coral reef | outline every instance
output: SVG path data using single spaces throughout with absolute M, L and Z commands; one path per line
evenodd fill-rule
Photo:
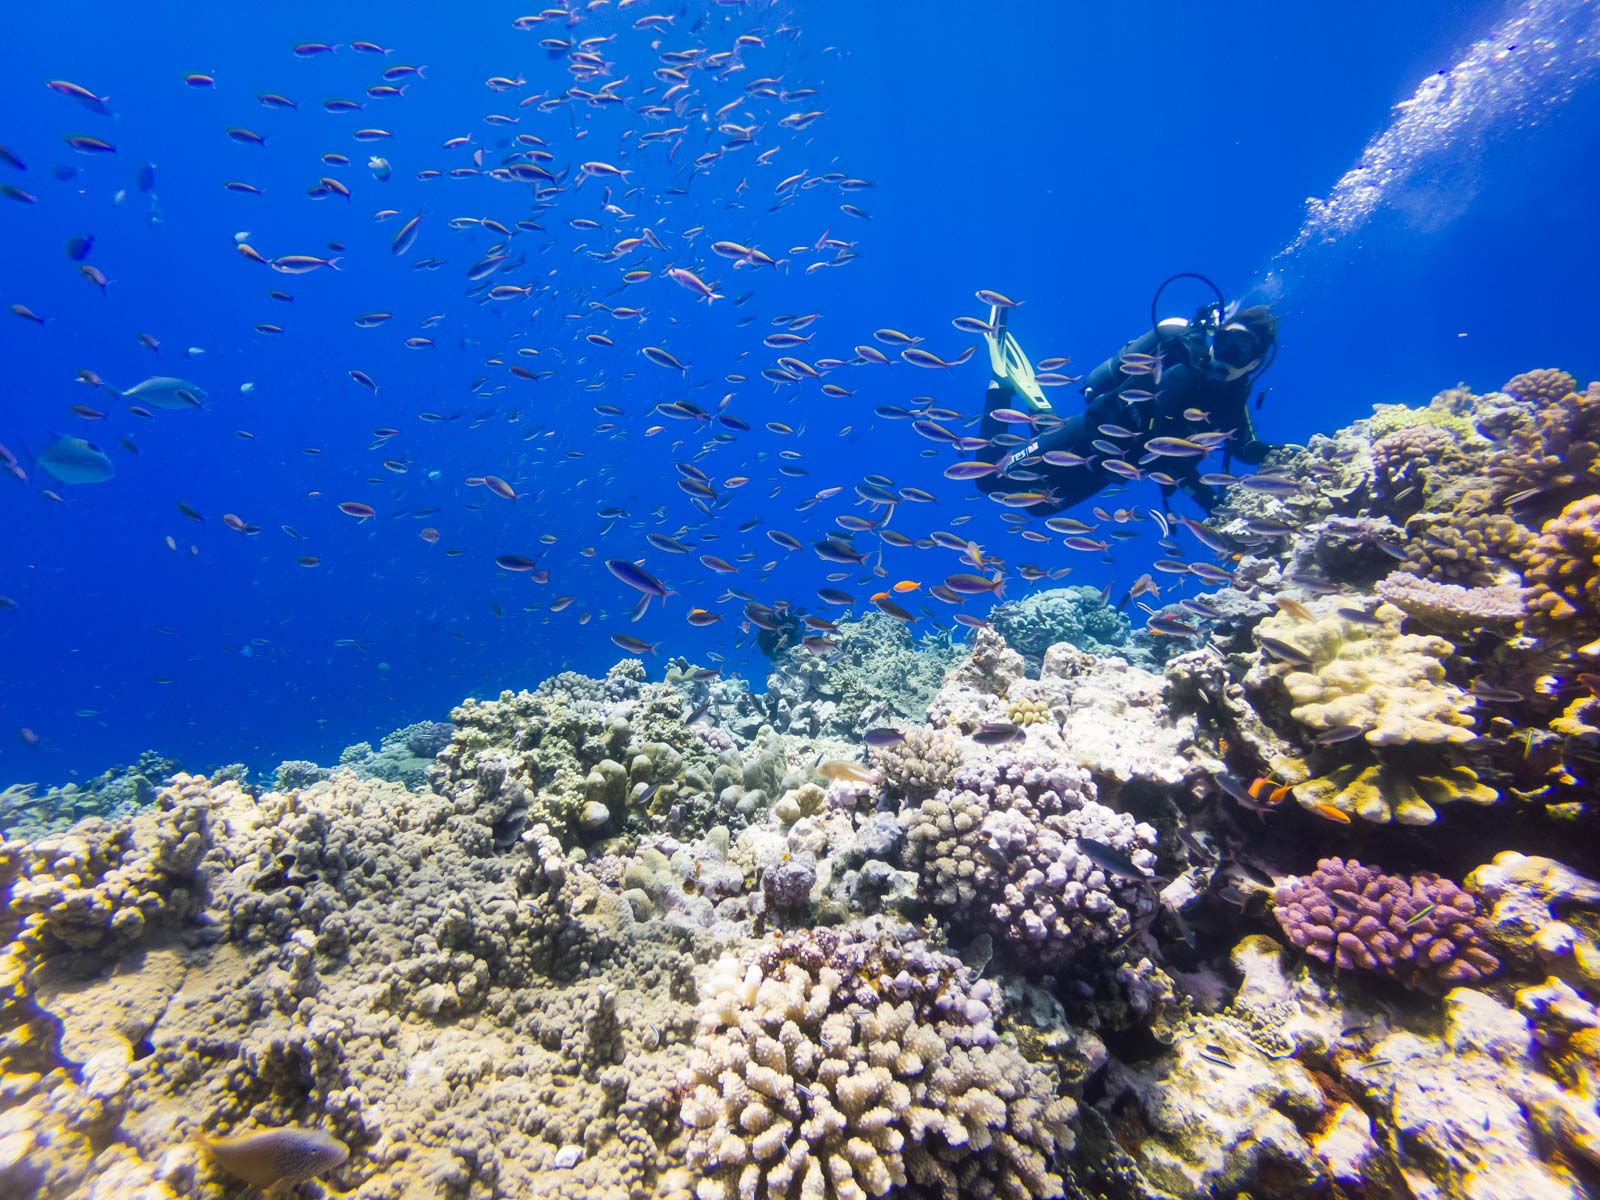
M 1047 649 L 1065 643 L 1098 656 L 1117 654 L 1131 658 L 1137 651 L 1130 646 L 1131 623 L 1123 613 L 1105 604 L 1098 589 L 1086 586 L 1045 589 L 995 607 L 989 618 L 1011 648 L 1022 654 L 1032 670 L 1037 673 Z
M 346 748 L 340 758 L 340 765 L 349 768 L 362 777 L 398 782 L 414 791 L 424 790 L 428 785 L 426 770 L 429 763 L 450 744 L 455 727 L 446 722 L 420 721 L 393 731 L 383 737 L 377 751 L 366 741 Z M 279 787 L 285 786 L 281 777 Z
M 1378 583 L 1374 590 L 1385 600 L 1429 628 L 1456 635 L 1488 625 L 1519 622 L 1527 612 L 1527 598 L 1523 588 L 1510 584 L 1469 588 L 1424 579 L 1406 571 L 1395 571 Z
M 1369 745 L 1380 746 L 1465 742 L 1473 738 L 1471 710 L 1476 703 L 1470 695 L 1446 681 L 1444 663 L 1455 647 L 1442 637 L 1401 633 L 1402 611 L 1384 603 L 1368 619 L 1356 620 L 1333 611 L 1335 606 L 1325 601 L 1309 621 L 1284 612 L 1261 621 L 1255 633 L 1271 657 L 1270 675 L 1280 680 L 1292 701 L 1291 715 L 1304 726 L 1319 732 L 1354 727 Z
M 1499 970 L 1499 961 L 1485 945 L 1486 923 L 1472 898 L 1457 885 L 1432 873 L 1403 877 L 1385 874 L 1353 860 L 1322 859 L 1312 875 L 1292 878 L 1279 885 L 1274 894 L 1274 916 L 1293 945 L 1325 963 L 1342 968 L 1384 972 L 1417 986 L 1453 985 L 1478 980 Z
M 37 783 L 13 784 L 0 791 L 0 836 L 32 840 L 65 829 L 78 820 L 95 815 L 114 817 L 128 816 L 153 803 L 158 787 L 181 768 L 177 760 L 148 750 L 130 765 L 110 769 L 91 779 L 42 789 Z
M 1519 550 L 1517 557 L 1531 590 L 1528 605 L 1527 627 L 1533 634 L 1587 641 L 1600 634 L 1600 495 L 1591 494 L 1566 506 L 1560 514 L 1548 521 L 1539 534 Z
M 1139 634 L 1092 588 L 1051 588 L 995 608 L 964 645 L 873 612 L 804 647 L 774 632 L 769 690 L 679 657 L 656 680 L 633 658 L 597 679 L 566 672 L 348 748 L 335 765 L 283 762 L 272 790 L 248 788 L 242 767 L 192 777 L 155 758 L 65 789 L 13 787 L 0 800 L 0 1193 L 77 1200 L 239 1196 L 227 1150 L 280 1145 L 316 1155 L 317 1177 L 246 1164 L 242 1177 L 362 1200 L 775 1200 L 779 1197 L 1184 1200 L 1250 1196 L 1582 1200 L 1600 1181 L 1600 893 L 1594 837 L 1600 754 L 1600 502 L 1594 495 L 1600 388 L 1545 370 L 1479 396 L 1463 385 L 1272 453 L 1263 479 L 1232 487 L 1207 521 L 1165 525 L 1162 546 L 1190 572 Z
M 993 984 L 973 980 L 961 962 L 913 942 L 848 937 L 823 931 L 785 939 L 746 962 L 726 958 L 714 966 L 704 989 L 695 1048 L 679 1076 L 683 1121 L 690 1129 L 687 1160 L 697 1176 L 695 1200 L 795 1196 L 848 1200 L 891 1193 L 956 1200 L 962 1197 L 1046 1197 L 1060 1194 L 1061 1181 L 1051 1168 L 1057 1152 L 1071 1148 L 1072 1101 L 1056 1095 L 1051 1073 L 1029 1063 L 994 1030 L 1001 999 Z
M 915 640 L 905 624 L 882 613 L 869 612 L 857 621 L 842 621 L 829 638 L 838 645 L 825 660 L 801 646 L 790 647 L 777 658 L 769 675 L 765 706 L 765 719 L 788 732 L 853 738 L 868 726 L 906 719 L 921 721 L 927 703 L 943 681 L 946 670 L 960 659 L 960 652 L 944 633 Z

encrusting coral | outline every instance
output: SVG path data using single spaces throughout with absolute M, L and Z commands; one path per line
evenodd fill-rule
M 1311 875 L 1287 879 L 1274 892 L 1273 914 L 1293 945 L 1324 962 L 1344 969 L 1383 972 L 1415 986 L 1437 987 L 1475 981 L 1496 972 L 1501 964 L 1486 945 L 1486 924 L 1471 896 L 1454 883 L 1430 872 L 1406 877 L 1385 874 L 1353 860 L 1325 858 Z
M 1017 1200 L 1061 1194 L 1051 1160 L 1072 1144 L 1073 1101 L 1056 1095 L 1051 1072 L 1029 1063 L 994 1030 L 1001 1003 L 998 988 L 972 976 L 960 961 L 917 944 L 822 931 L 790 937 L 744 961 L 726 958 L 713 968 L 699 1009 L 699 1036 L 678 1079 L 696 1200 L 777 1200 L 784 1197 L 857 1200 L 889 1194 L 941 1200 L 993 1197 Z
M 1292 791 L 1298 803 L 1315 810 L 1329 809 L 1376 824 L 1426 825 L 1438 820 L 1437 806 L 1459 800 L 1478 805 L 1494 804 L 1500 797 L 1497 790 L 1482 782 L 1478 774 L 1468 766 L 1437 763 L 1426 765 L 1356 759 L 1292 784 Z

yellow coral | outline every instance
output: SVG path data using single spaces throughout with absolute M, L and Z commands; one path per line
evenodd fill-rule
M 1445 680 L 1444 660 L 1455 650 L 1453 644 L 1439 636 L 1402 634 L 1403 612 L 1387 602 L 1376 609 L 1377 624 L 1352 621 L 1332 613 L 1306 621 L 1284 612 L 1262 620 L 1257 633 L 1283 650 L 1273 668 L 1293 701 L 1292 716 L 1304 725 L 1320 731 L 1353 726 L 1361 730 L 1367 743 L 1377 746 L 1454 743 L 1472 740 L 1472 696 Z
M 1008 716 L 1013 723 L 1022 726 L 1046 723 L 1051 720 L 1050 707 L 1042 701 L 1028 699 L 1012 700 L 1008 706 Z
M 1575 501 L 1544 525 L 1540 535 L 1522 547 L 1517 556 L 1531 590 L 1526 628 L 1538 636 L 1591 636 L 1600 629 L 1600 495 L 1591 495 Z
M 1427 825 L 1437 820 L 1436 805 L 1459 799 L 1484 806 L 1498 800 L 1498 792 L 1480 782 L 1476 773 L 1465 767 L 1442 767 L 1430 774 L 1415 774 L 1391 763 L 1357 762 L 1344 765 L 1327 774 L 1294 786 L 1293 795 L 1302 806 L 1312 810 L 1324 805 L 1373 823 L 1384 824 L 1394 821 L 1408 825 Z

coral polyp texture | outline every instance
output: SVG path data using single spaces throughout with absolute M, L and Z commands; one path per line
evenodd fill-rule
M 875 613 L 823 629 L 815 613 L 761 613 L 767 687 L 685 659 L 622 661 L 598 679 L 565 671 L 353 745 L 330 761 L 186 774 L 157 753 L 75 785 L 12 784 L 0 797 L 0 1197 L 234 1200 L 251 1189 L 362 1200 L 1202 1200 L 1251 1196 L 1465 1200 L 1587 1200 L 1600 1173 L 1600 850 L 1600 499 L 1594 486 L 1600 388 L 1539 370 L 1482 395 L 1463 385 L 1278 451 L 1205 520 L 1161 521 L 1171 557 L 1118 608 L 1115 589 L 1041 587 L 1055 567 L 1021 570 L 987 625 L 968 596 L 969 630 Z M 1137 511 L 1103 519 L 1136 535 Z
M 1403 611 L 1391 604 L 1382 604 L 1367 619 L 1356 620 L 1332 610 L 1309 620 L 1283 612 L 1264 620 L 1256 627 L 1257 638 L 1275 661 L 1273 671 L 1292 701 L 1291 717 L 1313 731 L 1354 728 L 1372 746 L 1453 743 L 1471 741 L 1473 697 L 1447 681 L 1444 663 L 1456 647 L 1440 636 L 1402 633 Z
M 1501 965 L 1486 943 L 1486 924 L 1472 897 L 1451 881 L 1430 873 L 1404 877 L 1386 874 L 1355 861 L 1331 858 L 1320 861 L 1314 873 L 1279 885 L 1274 894 L 1273 914 L 1293 945 L 1325 963 L 1344 969 L 1381 972 L 1418 986 L 1437 987 L 1476 981 L 1494 973 Z
M 907 859 L 918 875 L 921 895 L 937 914 L 1001 938 L 1026 969 L 1051 969 L 1064 965 L 1081 949 L 1126 937 L 1132 919 L 1154 906 L 1136 881 L 1118 877 L 1101 866 L 1078 839 L 1086 838 L 1125 854 L 1138 871 L 1152 871 L 1156 830 L 1098 803 L 1089 773 L 1071 763 L 1059 748 L 1032 741 L 959 769 L 948 786 L 901 815 L 907 830 Z
M 724 959 L 713 966 L 699 1011 L 697 1042 L 678 1078 L 696 1200 L 801 1197 L 853 1200 L 890 1194 L 956 1200 L 966 1197 L 1026 1198 L 1059 1195 L 1062 1183 L 1051 1167 L 1056 1154 L 1071 1147 L 1072 1100 L 1056 1095 L 1052 1072 L 1029 1063 L 995 1031 L 1000 991 L 988 981 L 975 981 L 959 961 L 914 942 L 848 937 L 827 930 L 786 939 L 746 960 Z
M 1539 635 L 1574 636 L 1586 642 L 1600 634 L 1600 495 L 1591 495 L 1570 504 L 1544 526 L 1539 535 L 1524 546 L 1517 556 L 1531 590 L 1527 623 L 1530 631 Z

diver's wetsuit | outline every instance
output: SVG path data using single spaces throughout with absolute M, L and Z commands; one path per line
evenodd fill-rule
M 1138 465 L 1147 440 L 1156 436 L 1189 437 L 1199 428 L 1235 432 L 1220 450 L 1221 466 L 1212 458 L 1159 457 L 1147 467 L 1167 472 L 1209 514 L 1220 500 L 1216 490 L 1198 479 L 1202 473 L 1227 470 L 1234 459 L 1251 466 L 1259 463 L 1271 447 L 1256 438 L 1247 407 L 1258 367 L 1230 380 L 1214 376 L 1195 364 L 1208 361 L 1203 332 L 1176 318 L 1130 342 L 1090 373 L 1084 384 L 1085 410 L 1039 432 L 1022 447 L 987 446 L 978 457 L 1035 473 L 1039 480 L 1017 480 L 1002 472 L 977 481 L 983 493 L 1035 490 L 1051 492 L 1057 500 L 1025 508 L 1031 515 L 1051 515 L 1093 496 L 1116 479 L 1098 464 L 1108 456 L 1091 446 L 1096 439 L 1119 444 L 1123 460 Z M 994 410 L 1014 406 L 1015 394 L 1007 384 L 990 382 L 980 436 L 988 439 L 1017 429 L 992 417 Z M 1158 346 L 1163 359 L 1159 386 L 1150 374 L 1125 374 L 1119 365 L 1126 354 L 1157 354 Z M 1047 451 L 1068 451 L 1097 462 L 1061 468 L 1041 461 Z M 1139 438 L 1111 438 L 1098 430 L 1105 423 L 1139 431 Z M 1124 391 L 1155 391 L 1157 399 L 1130 404 L 1122 399 Z M 1196 424 L 1182 415 L 1190 407 L 1209 414 L 1209 420 Z M 1164 508 L 1175 489 L 1160 484 Z

